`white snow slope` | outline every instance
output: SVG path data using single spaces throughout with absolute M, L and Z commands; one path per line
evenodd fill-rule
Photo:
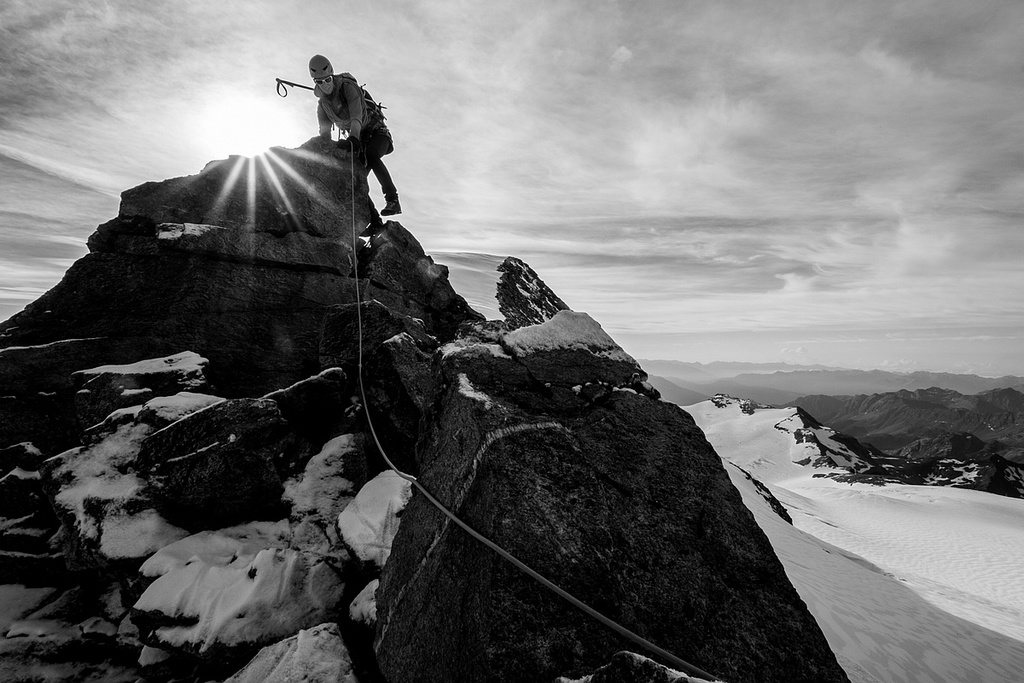
M 847 484 L 814 475 L 829 471 L 795 463 L 806 459 L 806 447 L 796 444 L 792 434 L 775 427 L 794 415 L 794 409 L 759 409 L 748 415 L 734 401 L 720 408 L 708 401 L 686 407 L 721 457 L 762 481 L 785 506 L 794 520 L 793 527 L 777 516 L 736 466 L 726 468 L 761 528 L 771 541 L 791 580 L 817 621 L 853 683 L 983 681 L 987 683 L 1019 682 L 1024 673 L 1024 502 L 974 490 L 924 486 Z

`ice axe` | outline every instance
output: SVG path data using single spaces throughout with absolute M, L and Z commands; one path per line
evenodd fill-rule
M 276 89 L 279 96 L 286 97 L 288 93 L 288 86 L 295 87 L 311 90 L 315 89 L 309 86 L 287 81 L 279 78 L 275 78 L 276 82 Z

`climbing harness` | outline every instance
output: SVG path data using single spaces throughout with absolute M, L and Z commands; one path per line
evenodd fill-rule
M 364 412 L 373 439 L 387 465 L 396 475 L 412 484 L 435 507 L 449 519 L 477 540 L 504 559 L 577 608 L 634 643 L 664 659 L 680 670 L 703 681 L 720 682 L 718 678 L 679 658 L 618 623 L 598 612 L 546 578 L 501 547 L 469 526 L 429 492 L 415 477 L 398 469 L 390 459 L 378 437 L 371 418 L 363 381 L 363 337 L 361 296 L 359 288 L 358 255 L 358 237 L 356 231 L 354 190 L 355 186 L 354 155 L 350 155 L 351 225 L 357 319 L 358 351 L 357 378 Z

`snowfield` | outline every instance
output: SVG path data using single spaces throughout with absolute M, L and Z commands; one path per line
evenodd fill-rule
M 807 444 L 797 444 L 792 433 L 776 426 L 792 418 L 795 409 L 760 409 L 745 415 L 735 402 L 718 408 L 709 400 L 685 407 L 727 464 L 727 470 L 786 569 L 788 575 L 816 619 L 853 683 L 953 681 L 1017 682 L 1024 673 L 1024 501 L 973 490 L 925 486 L 848 484 L 819 476 L 833 470 L 798 464 L 807 460 Z M 795 523 L 791 526 L 775 514 L 738 467 L 762 481 L 786 507 Z

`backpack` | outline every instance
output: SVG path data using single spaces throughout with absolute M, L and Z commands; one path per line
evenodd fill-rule
M 377 103 L 366 89 L 356 81 L 353 75 L 347 72 L 342 72 L 340 76 L 342 80 L 352 84 L 362 92 L 364 103 L 365 118 L 364 125 L 368 130 L 379 126 L 383 126 L 386 119 L 383 111 L 386 107 Z

